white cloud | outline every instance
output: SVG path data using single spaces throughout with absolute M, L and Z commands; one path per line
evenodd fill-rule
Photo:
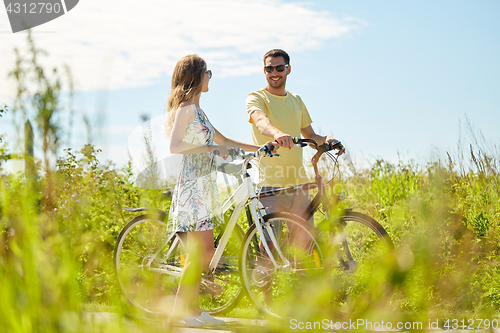
M 346 36 L 363 25 L 363 21 L 350 17 L 337 17 L 329 12 L 316 10 L 302 3 L 287 3 L 281 0 L 272 1 L 262 0 L 151 0 L 146 1 L 124 0 L 87 0 L 79 2 L 75 8 L 63 16 L 33 29 L 36 44 L 49 52 L 50 58 L 44 60 L 51 67 L 64 62 L 71 66 L 78 90 L 133 88 L 150 84 L 165 74 L 170 74 L 177 60 L 187 54 L 197 53 L 206 59 L 210 66 L 219 76 L 246 75 L 260 71 L 262 54 L 272 48 L 279 47 L 295 53 L 320 47 L 331 39 Z M 25 33 L 9 34 L 10 28 L 6 12 L 0 9 L 0 36 L 1 40 L 0 57 L 0 100 L 14 96 L 13 87 L 5 83 L 6 74 L 14 63 L 13 50 L 15 46 L 25 49 Z

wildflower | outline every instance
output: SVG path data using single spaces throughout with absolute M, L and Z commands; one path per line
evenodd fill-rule
M 57 212 L 59 210 L 56 208 L 54 208 L 54 212 Z

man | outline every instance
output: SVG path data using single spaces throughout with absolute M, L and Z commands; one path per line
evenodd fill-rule
M 261 145 L 269 141 L 270 136 L 281 146 L 289 149 L 280 149 L 280 158 L 265 158 L 261 161 L 264 173 L 263 190 L 276 187 L 285 187 L 299 185 L 309 182 L 302 161 L 302 148 L 293 146 L 292 137 L 302 137 L 314 140 L 319 144 L 336 144 L 337 140 L 329 136 L 321 136 L 315 133 L 311 126 L 312 120 L 307 109 L 299 95 L 290 92 L 285 89 L 287 77 L 291 72 L 290 59 L 288 54 L 280 49 L 274 49 L 264 54 L 264 72 L 266 76 L 267 84 L 264 88 L 249 94 L 246 99 L 246 105 L 254 144 Z M 268 208 L 268 212 L 286 211 L 302 216 L 310 201 L 309 191 L 299 191 L 293 194 L 267 197 L 260 199 L 264 206 Z M 338 155 L 343 154 L 343 147 L 340 148 Z

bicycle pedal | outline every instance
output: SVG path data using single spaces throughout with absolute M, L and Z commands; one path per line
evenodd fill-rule
M 220 260 L 220 261 L 215 270 L 215 272 L 231 272 L 233 271 L 231 263 L 226 260 L 225 261 L 222 257 Z
M 344 267 L 343 268 L 344 272 L 348 274 L 352 274 L 356 272 L 358 267 L 358 263 L 357 262 L 353 260 L 349 260 L 344 263 Z
M 222 285 L 216 283 L 205 279 L 202 279 L 201 286 L 200 295 L 204 296 L 205 295 L 209 295 L 216 296 L 221 294 L 223 290 L 224 289 Z

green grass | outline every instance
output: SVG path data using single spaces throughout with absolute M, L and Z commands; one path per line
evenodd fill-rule
M 117 170 L 98 161 L 98 150 L 91 146 L 85 146 L 79 159 L 71 150 L 59 161 L 57 169 L 31 182 L 18 175 L 1 174 L 0 179 L 0 274 L 3 280 L 0 296 L 1 325 L 15 332 L 31 331 L 35 326 L 48 332 L 61 330 L 61 321 L 76 320 L 83 326 L 82 312 L 109 312 L 125 315 L 129 310 L 116 285 L 112 262 L 112 252 L 117 235 L 126 222 L 135 215 L 120 210 L 124 206 L 152 206 L 167 209 L 168 201 L 162 201 L 159 191 L 140 190 L 129 178 L 129 169 Z M 393 287 L 391 293 L 382 297 L 369 288 L 351 303 L 351 318 L 366 318 L 384 314 L 393 318 L 424 321 L 428 318 L 496 318 L 500 307 L 499 224 L 500 198 L 498 188 L 500 180 L 496 169 L 460 171 L 434 162 L 426 165 L 405 164 L 393 165 L 380 161 L 371 167 L 343 180 L 349 196 L 339 203 L 340 207 L 352 207 L 375 218 L 387 229 L 397 248 L 397 266 L 379 266 L 377 276 L 384 276 Z M 298 305 L 308 307 L 302 314 L 312 319 L 333 316 L 328 310 L 336 290 L 335 285 L 318 283 L 305 295 L 297 295 Z M 228 316 L 253 319 L 261 316 L 245 298 Z M 357 282 L 377 287 L 375 275 L 368 270 Z M 349 191 L 356 186 L 364 191 Z
M 118 309 L 115 305 L 105 304 L 97 302 L 92 302 L 94 303 L 83 303 L 82 306 L 82 311 L 89 312 L 102 312 L 115 313 L 119 310 Z

